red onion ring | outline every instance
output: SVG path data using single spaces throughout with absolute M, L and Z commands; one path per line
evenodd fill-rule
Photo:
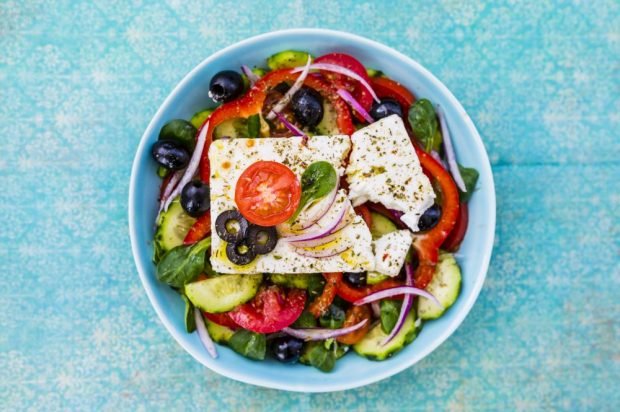
M 382 290 L 377 292 L 376 292 L 354 302 L 354 305 L 358 306 L 376 301 L 383 299 L 390 298 L 401 295 L 410 295 L 421 296 L 427 298 L 431 300 L 438 305 L 443 308 L 443 307 L 436 297 L 424 290 L 410 286 L 400 286 Z
M 242 71 L 248 79 L 249 83 L 250 81 L 250 86 L 252 86 L 261 78 L 253 72 L 252 71 L 247 65 L 242 65 L 241 68 Z
M 337 196 L 338 192 L 338 182 L 334 189 L 324 198 L 307 206 L 302 210 L 298 219 L 300 221 L 301 229 L 303 230 L 307 229 L 314 224 L 324 217 L 326 213 L 330 210 Z M 315 208 L 314 213 L 304 219 L 300 219 L 306 211 L 311 209 L 313 205 Z M 321 207 L 318 207 L 320 203 Z
M 337 94 L 344 100 L 357 112 L 369 123 L 373 123 L 375 121 L 370 115 L 352 95 L 347 91 L 343 89 L 338 89 Z
M 343 201 L 343 206 L 341 211 L 337 214 L 335 218 L 327 224 L 325 229 L 321 229 L 317 231 L 309 231 L 305 233 L 297 235 L 283 238 L 290 242 L 299 241 L 303 241 L 316 239 L 324 237 L 334 232 L 343 220 L 347 213 L 349 208 L 347 203 Z
M 449 169 L 459 189 L 463 192 L 467 192 L 467 190 L 456 161 L 456 156 L 451 139 L 450 133 L 447 124 L 443 110 L 440 105 L 436 105 L 436 111 L 439 119 L 443 140 L 443 144 Z
M 369 321 L 365 319 L 360 322 L 352 326 L 339 329 L 325 329 L 321 328 L 311 329 L 294 329 L 287 327 L 281 330 L 294 337 L 308 341 L 324 340 L 333 338 L 348 334 L 357 330 L 364 326 Z
M 402 302 L 398 318 L 396 323 L 387 337 L 382 341 L 382 346 L 384 346 L 392 340 L 399 332 L 402 328 L 405 322 L 405 318 L 410 311 L 413 303 L 413 295 L 405 295 Z M 413 275 L 414 271 L 412 266 L 410 262 L 406 262 L 405 269 L 406 273 L 406 277 L 405 284 L 408 286 L 412 286 L 413 282 Z
M 298 68 L 301 73 L 294 83 L 291 87 L 284 95 L 273 107 L 270 113 L 266 117 L 267 120 L 273 120 L 277 113 L 286 107 L 290 101 L 292 97 L 302 86 L 309 72 L 311 65 L 311 58 L 309 55 L 306 65 Z
M 303 141 L 307 141 L 308 137 L 304 132 L 288 121 L 285 116 L 283 116 L 280 112 L 276 112 L 272 111 L 283 124 L 293 133 L 298 136 L 302 137 Z
M 376 102 L 380 102 L 380 100 L 368 82 L 352 70 L 343 67 L 335 64 L 323 63 L 315 63 L 310 65 L 310 69 L 314 69 L 328 71 L 341 74 L 354 79 L 361 83 L 363 87 L 367 89 L 373 98 Z M 293 69 L 292 73 L 299 72 L 306 69 L 302 67 L 298 67 Z
M 203 345 L 212 358 L 217 358 L 218 354 L 215 345 L 208 332 L 205 325 L 202 315 L 199 310 L 195 308 L 194 311 L 195 322 L 199 337 Z

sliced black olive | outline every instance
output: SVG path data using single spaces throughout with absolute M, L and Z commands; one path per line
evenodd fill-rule
M 180 170 L 188 165 L 190 158 L 190 154 L 182 144 L 175 140 L 167 139 L 162 140 L 158 140 L 152 147 L 151 153 L 153 157 L 157 162 L 159 164 L 169 170 Z
M 324 114 L 323 109 L 323 100 L 321 95 L 313 89 L 305 87 L 303 87 L 293 95 L 291 102 L 291 108 L 296 119 L 301 125 L 309 127 L 314 127 L 319 124 L 322 119 Z
M 292 363 L 297 361 L 300 357 L 303 346 L 303 340 L 288 336 L 284 336 L 273 339 L 270 346 L 274 357 L 279 361 L 285 363 Z
M 383 98 L 379 103 L 375 103 L 372 107 L 369 113 L 372 117 L 376 120 L 389 116 L 393 114 L 397 114 L 398 116 L 402 117 L 402 109 L 399 103 L 395 99 L 389 98 Z
M 209 186 L 198 180 L 194 180 L 187 183 L 182 189 L 180 202 L 182 207 L 187 213 L 189 215 L 193 217 L 199 217 L 210 209 Z
M 247 265 L 255 259 L 256 255 L 255 251 L 246 243 L 248 242 L 244 239 L 239 242 L 235 243 L 228 243 L 226 247 L 226 254 L 229 260 L 233 263 L 237 265 Z
M 228 102 L 238 97 L 243 93 L 244 87 L 242 76 L 237 72 L 230 70 L 225 70 L 218 73 L 210 80 L 209 95 L 215 102 Z
M 275 227 L 265 227 L 252 224 L 249 226 L 246 237 L 247 242 L 257 254 L 266 254 L 270 252 L 275 248 L 277 241 L 277 232 Z
M 240 241 L 245 238 L 249 224 L 247 220 L 242 216 L 238 210 L 233 209 L 221 213 L 216 219 L 215 226 L 216 231 L 219 237 L 223 240 L 230 243 L 235 243 Z
M 434 203 L 431 207 L 426 210 L 420 218 L 418 224 L 419 230 L 423 231 L 431 229 L 439 222 L 441 215 L 442 211 L 440 206 Z
M 346 281 L 353 286 L 357 287 L 361 287 L 366 286 L 367 282 L 367 274 L 366 272 L 356 273 L 348 272 L 344 272 L 343 277 L 345 281 Z

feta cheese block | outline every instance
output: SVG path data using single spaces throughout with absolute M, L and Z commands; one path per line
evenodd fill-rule
M 274 250 L 267 254 L 258 256 L 249 264 L 242 266 L 234 265 L 225 254 L 226 242 L 218 237 L 215 230 L 216 217 L 224 211 L 237 208 L 234 199 L 236 183 L 242 172 L 257 161 L 277 161 L 287 166 L 300 178 L 305 169 L 312 163 L 318 161 L 328 161 L 333 165 L 340 177 L 344 174 L 344 163 L 350 151 L 350 138 L 344 134 L 335 136 L 315 136 L 310 138 L 304 147 L 301 137 L 281 138 L 237 139 L 224 139 L 215 141 L 211 146 L 209 152 L 211 170 L 210 185 L 210 192 L 212 223 L 212 234 L 211 263 L 214 270 L 221 273 L 239 273 L 243 274 L 266 273 L 282 273 L 291 274 L 329 272 L 359 272 L 374 269 L 371 234 L 363 220 L 355 214 L 344 190 L 340 190 L 334 203 L 334 208 L 342 204 L 348 208 L 346 216 L 351 222 L 339 231 L 340 235 L 333 242 L 318 249 L 325 255 L 330 255 L 325 250 L 330 247 L 341 253 L 320 258 L 303 256 L 284 238 L 279 238 Z M 329 210 L 321 220 L 327 221 L 336 211 Z M 347 247 L 340 247 L 343 243 L 338 242 L 346 242 Z
M 404 213 L 401 219 L 412 231 L 419 231 L 418 222 L 424 211 L 434 204 L 435 195 L 431 183 L 423 172 L 418 158 L 413 148 L 402 119 L 397 115 L 391 115 L 357 131 L 351 137 L 353 147 L 345 174 L 349 185 L 349 197 L 355 207 L 368 201 L 382 204 L 387 207 Z
M 394 232 L 388 233 L 373 241 L 373 247 L 375 259 L 375 265 L 374 272 L 392 277 L 397 277 L 404 264 L 406 256 L 412 243 L 413 239 L 412 234 L 407 230 L 400 230 Z

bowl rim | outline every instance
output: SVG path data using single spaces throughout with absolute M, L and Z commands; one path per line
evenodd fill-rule
M 257 386 L 288 391 L 314 393 L 340 391 L 365 386 L 393 376 L 412 366 L 427 356 L 448 339 L 461 324 L 470 311 L 478 297 L 486 278 L 494 243 L 496 223 L 496 197 L 494 180 L 488 155 L 481 138 L 472 120 L 460 103 L 452 93 L 437 77 L 415 60 L 392 48 L 376 41 L 344 31 L 316 28 L 297 28 L 273 31 L 256 35 L 232 44 L 208 56 L 188 73 L 183 78 L 173 89 L 159 107 L 140 139 L 132 165 L 129 190 L 128 208 L 129 230 L 132 253 L 141 282 L 156 313 L 168 331 L 180 346 L 199 362 L 213 371 L 228 378 Z M 327 382 L 321 387 L 302 388 L 271 380 L 248 377 L 242 373 L 206 359 L 206 351 L 197 351 L 192 347 L 184 344 L 171 324 L 147 279 L 147 271 L 138 257 L 140 247 L 137 240 L 136 217 L 134 209 L 140 154 L 144 152 L 148 137 L 154 132 L 156 121 L 162 114 L 167 106 L 194 76 L 216 59 L 236 49 L 256 43 L 283 36 L 300 34 L 309 36 L 318 35 L 330 35 L 340 39 L 344 39 L 379 50 L 416 68 L 441 92 L 458 111 L 468 130 L 472 134 L 475 151 L 481 155 L 480 174 L 489 184 L 489 207 L 487 243 L 482 252 L 482 264 L 478 271 L 478 276 L 462 309 L 454 314 L 449 323 L 432 342 L 401 362 L 368 376 L 344 383 Z

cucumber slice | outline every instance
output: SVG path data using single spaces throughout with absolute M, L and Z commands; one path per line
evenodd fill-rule
M 227 344 L 231 338 L 235 331 L 225 326 L 220 325 L 205 318 L 205 323 L 210 336 L 216 343 L 223 344 Z
M 181 205 L 178 197 L 170 205 L 167 211 L 162 213 L 159 218 L 158 227 L 154 236 L 155 248 L 155 260 L 157 261 L 168 251 L 182 244 L 185 237 L 190 228 L 195 223 L 196 219 L 186 214 Z
M 271 56 L 267 59 L 267 63 L 268 67 L 272 70 L 287 68 L 292 68 L 306 65 L 309 55 L 313 61 L 313 57 L 309 53 L 301 51 L 289 50 L 285 50 L 287 51 L 282 51 Z
M 281 274 L 270 274 L 269 279 L 275 284 L 287 287 L 303 289 L 308 289 L 312 285 L 316 284 L 317 282 L 321 282 L 322 276 L 317 274 L 293 274 L 289 275 Z
M 397 226 L 388 218 L 380 214 L 375 212 L 371 212 L 372 219 L 372 223 L 370 228 L 371 234 L 373 239 L 377 239 L 388 233 L 394 232 L 398 230 Z
M 186 284 L 184 288 L 186 295 L 195 306 L 204 311 L 211 313 L 219 313 L 229 311 L 253 298 L 257 291 L 262 281 L 262 274 L 248 275 L 224 275 Z
M 205 109 L 194 114 L 191 119 L 190 122 L 196 129 L 200 128 L 204 122 L 210 115 L 214 110 L 215 109 Z
M 388 334 L 384 333 L 380 323 L 374 326 L 364 338 L 353 346 L 354 351 L 360 355 L 372 360 L 380 361 L 390 357 L 414 340 L 417 334 L 417 328 L 415 324 L 415 315 L 414 310 L 411 310 L 405 319 L 405 321 L 400 331 L 387 345 L 383 345 L 383 341 L 387 338 Z
M 366 70 L 367 74 L 370 78 L 377 77 L 381 77 L 383 76 L 383 72 L 379 70 L 370 68 L 367 68 Z
M 231 138 L 235 138 L 248 137 L 248 123 L 247 119 L 243 118 L 232 118 L 224 121 L 215 127 L 213 134 L 213 139 L 219 139 L 225 137 Z
M 439 258 L 436 270 L 432 280 L 425 290 L 434 295 L 444 307 L 443 309 L 430 300 L 425 298 L 420 297 L 418 301 L 417 309 L 419 317 L 424 320 L 435 319 L 441 316 L 456 300 L 460 292 L 461 282 L 461 271 L 453 255 L 448 253 L 442 253 Z
M 376 272 L 367 272 L 367 284 L 370 285 L 374 285 L 379 283 L 389 278 L 389 276 Z

